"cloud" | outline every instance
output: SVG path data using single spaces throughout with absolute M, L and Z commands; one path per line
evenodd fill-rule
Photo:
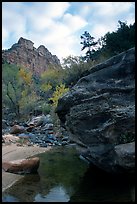
M 4 48 L 5 46 L 5 41 L 6 43 L 8 39 L 17 39 L 21 36 L 25 34 L 26 30 L 26 21 L 24 17 L 19 13 L 20 8 L 21 10 L 21 4 L 18 3 L 12 4 L 10 1 L 8 5 L 8 3 L 4 4 L 3 2 L 4 6 L 2 12 L 2 33 Z M 16 12 L 16 8 L 18 11 L 19 12 Z
M 63 19 L 63 23 L 69 27 L 72 32 L 74 32 L 84 27 L 88 24 L 87 21 L 78 15 L 72 15 L 68 13 L 64 15 Z
M 68 56 L 70 53 L 75 54 L 74 49 L 75 51 L 74 44 L 76 47 L 76 42 L 77 42 L 76 38 L 75 33 L 84 27 L 88 24 L 85 19 L 78 15 L 73 15 L 67 12 L 67 10 L 70 6 L 70 3 L 66 2 L 52 2 L 45 3 L 41 2 L 41 3 L 35 2 L 37 3 L 32 3 L 28 2 L 28 4 L 20 4 L 18 3 L 11 7 L 11 4 L 7 4 L 7 7 L 5 6 L 3 14 L 3 35 L 6 40 L 7 36 L 7 33 L 14 33 L 13 38 L 17 41 L 20 36 L 25 37 L 33 41 L 36 48 L 41 44 L 44 44 L 52 53 L 57 55 L 59 58 Z M 18 12 L 18 11 L 22 8 L 22 12 Z M 10 12 L 6 7 L 10 8 Z M 31 6 L 31 12 L 29 11 Z M 5 41 L 3 38 L 3 44 Z M 18 20 L 18 25 L 17 22 L 17 18 Z
M 84 16 L 89 19 L 88 21 L 89 23 L 88 30 L 91 34 L 91 35 L 97 39 L 102 36 L 104 36 L 107 32 L 111 32 L 116 30 L 118 25 L 118 21 L 120 20 L 126 22 L 127 22 L 128 26 L 129 24 L 133 24 L 135 21 L 135 15 L 134 6 L 133 2 L 97 2 L 93 3 L 89 2 L 87 8 L 87 4 L 83 5 L 83 8 L 81 12 L 81 15 Z
M 31 9 L 34 14 L 37 14 L 41 16 L 41 15 L 49 18 L 56 19 L 61 18 L 70 6 L 70 3 L 66 2 L 45 2 L 47 3 L 43 2 L 33 2 Z
M 29 39 L 31 39 L 34 43 L 35 41 L 34 46 L 37 47 L 41 44 L 45 45 L 49 50 L 53 54 L 57 55 L 61 60 L 62 57 L 66 57 L 71 54 L 71 55 L 75 55 L 76 53 L 75 48 L 79 45 L 79 41 L 80 39 L 74 35 L 73 36 L 73 32 L 74 32 L 72 28 L 66 24 L 60 23 L 61 22 L 56 23 L 54 22 L 48 31 L 44 35 L 44 30 L 43 33 L 37 33 L 29 32 L 28 35 Z M 75 27 L 75 31 L 79 29 L 79 27 Z M 72 25 L 71 25 L 72 27 L 75 23 Z M 41 39 L 41 35 L 43 36 Z M 56 32 L 53 32 L 54 31 Z
M 27 20 L 31 26 L 31 29 L 36 31 L 38 30 L 39 32 L 45 29 L 50 28 L 54 22 L 55 21 L 61 18 L 69 7 L 71 5 L 67 2 L 46 2 L 48 3 L 42 2 L 36 2 L 32 4 L 31 8 L 31 12 L 29 12 L 28 7 L 26 13 Z
M 86 29 L 93 37 L 97 38 L 101 37 L 109 31 L 113 31 L 117 28 L 118 20 L 125 21 L 127 20 L 128 22 L 133 23 L 135 18 L 135 13 L 134 9 L 135 5 L 131 2 L 2 2 L 2 43 L 3 49 L 10 48 L 13 44 L 17 42 L 20 37 L 23 37 L 33 41 L 35 48 L 42 44 L 46 46 L 52 54 L 56 54 L 60 59 L 69 55 L 81 55 L 80 40 L 80 36 Z
M 104 16 L 104 15 L 108 17 L 111 16 L 116 16 L 122 13 L 128 12 L 130 9 L 132 5 L 130 2 L 99 2 L 99 3 L 97 2 L 95 6 L 96 6 L 96 10 L 97 9 L 100 16 Z
M 98 27 L 94 26 L 92 29 L 92 33 L 93 37 L 97 38 L 96 39 L 100 38 L 100 37 L 105 35 L 108 30 L 111 31 L 115 30 L 113 28 L 115 28 L 111 25 L 112 28 L 111 29 L 110 26 L 99 24 L 98 23 Z

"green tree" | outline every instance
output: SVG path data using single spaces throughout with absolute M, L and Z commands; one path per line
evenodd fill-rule
M 62 82 L 63 78 L 63 70 L 61 69 L 59 70 L 57 69 L 50 68 L 48 69 L 44 72 L 41 74 L 40 79 L 40 87 L 41 95 L 45 98 L 46 98 L 50 97 L 54 90 L 55 90 L 56 86 L 60 84 Z
M 94 49 L 98 42 L 96 42 L 94 41 L 94 37 L 93 37 L 88 33 L 90 32 L 85 31 L 84 34 L 83 33 L 80 37 L 82 41 L 82 42 L 79 43 L 83 45 L 83 47 L 81 49 L 82 52 L 85 48 L 87 48 L 86 55 L 82 58 L 86 61 L 93 60 L 94 58 L 95 49 Z
M 110 54 L 110 56 L 112 56 L 118 54 L 131 48 L 135 46 L 135 22 L 133 25 L 129 25 L 129 27 L 126 22 L 124 22 L 118 21 L 118 29 L 114 32 L 109 33 L 111 32 L 106 33 L 106 34 L 102 39 L 102 51 Z
M 23 68 L 17 67 L 16 65 L 12 65 L 6 63 L 2 65 L 2 100 L 3 108 L 2 106 L 3 111 L 3 115 L 5 114 L 5 110 L 8 108 L 10 113 L 14 113 L 18 118 L 22 117 L 24 115 L 28 115 L 29 112 L 33 110 L 36 105 L 37 107 L 37 103 L 36 103 L 39 99 L 35 91 L 33 82 L 32 75 L 30 72 Z
M 67 87 L 71 88 L 71 87 L 75 85 L 80 78 L 84 76 L 84 72 L 86 74 L 85 72 L 90 69 L 94 64 L 95 66 L 96 61 L 89 60 L 88 62 L 83 61 L 82 57 L 80 56 L 69 56 L 65 58 L 63 58 L 63 60 L 62 65 L 64 74 L 62 75 L 64 75 L 63 82 L 66 86 Z
M 16 115 L 19 115 L 20 110 L 19 109 L 19 99 L 21 96 L 21 91 L 20 93 L 21 87 L 21 83 L 20 85 L 18 76 L 19 68 L 19 67 L 12 65 L 6 63 L 2 65 L 2 97 L 3 107 L 6 107 L 13 111 Z

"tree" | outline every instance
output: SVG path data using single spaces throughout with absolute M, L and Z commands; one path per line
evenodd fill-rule
M 60 83 L 62 84 L 56 86 L 56 89 L 53 94 L 51 98 L 48 99 L 53 102 L 52 105 L 56 108 L 57 107 L 59 98 L 64 94 L 69 91 L 69 88 L 67 88 L 66 89 L 65 84 L 64 84 Z
M 86 55 L 82 58 L 87 61 L 92 60 L 94 59 L 94 55 L 95 51 L 94 47 L 96 46 L 98 42 L 96 42 L 94 41 L 94 37 L 90 37 L 92 36 L 86 31 L 85 30 L 84 35 L 83 33 L 80 37 L 83 42 L 81 42 L 79 43 L 83 45 L 83 47 L 81 49 L 82 52 L 85 48 L 87 48 Z
M 103 41 L 103 47 L 102 47 L 104 51 L 110 54 L 110 56 L 112 56 L 118 54 L 131 48 L 135 46 L 135 22 L 133 25 L 129 25 L 129 27 L 126 22 L 124 22 L 118 21 L 119 25 L 118 24 L 118 29 L 114 32 L 109 33 L 111 32 L 106 33 L 106 34 L 103 39 L 102 37 Z
M 19 80 L 18 77 L 19 68 L 17 66 L 11 65 L 6 63 L 2 65 L 2 98 L 3 106 L 6 107 L 10 108 L 16 115 L 19 115 L 20 110 L 19 109 L 19 104 L 18 102 L 21 96 L 21 87 L 18 81 Z
M 86 70 L 87 70 L 87 67 L 88 63 L 83 61 L 82 57 L 76 56 L 69 56 L 65 58 L 64 57 L 62 65 L 64 74 L 63 83 L 67 86 L 65 87 L 69 87 L 69 88 L 75 85 L 80 78 L 81 78 L 81 74 Z
M 20 118 L 21 115 L 28 115 L 28 112 L 33 110 L 36 105 L 37 107 L 37 103 L 36 103 L 39 99 L 39 98 L 36 93 L 34 87 L 33 79 L 32 78 L 32 74 L 28 71 L 23 68 L 19 67 L 18 66 L 5 63 L 3 64 L 2 65 L 2 105 L 3 103 L 2 111 L 4 116 L 6 114 L 6 110 L 8 109 L 10 113 L 14 113 L 16 118 Z

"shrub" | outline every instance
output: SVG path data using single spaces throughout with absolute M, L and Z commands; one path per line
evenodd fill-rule
M 58 99 L 65 93 L 70 90 L 68 89 L 70 88 L 65 88 L 65 84 L 60 83 L 62 84 L 58 85 L 57 85 L 56 89 L 53 93 L 52 97 L 48 99 L 54 103 L 51 104 L 55 107 L 57 107 L 58 103 Z

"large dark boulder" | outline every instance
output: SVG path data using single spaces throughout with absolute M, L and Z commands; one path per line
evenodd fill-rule
M 89 160 L 100 168 L 104 169 L 105 171 L 119 173 L 125 172 L 129 173 L 133 173 L 135 168 L 135 144 L 134 140 L 135 136 L 135 48 L 133 48 L 115 56 L 104 62 L 95 66 L 88 71 L 88 75 L 82 77 L 74 87 L 61 98 L 60 97 L 56 111 L 61 121 L 62 126 L 66 128 L 70 135 L 70 138 L 78 144 L 82 145 L 86 148 Z

